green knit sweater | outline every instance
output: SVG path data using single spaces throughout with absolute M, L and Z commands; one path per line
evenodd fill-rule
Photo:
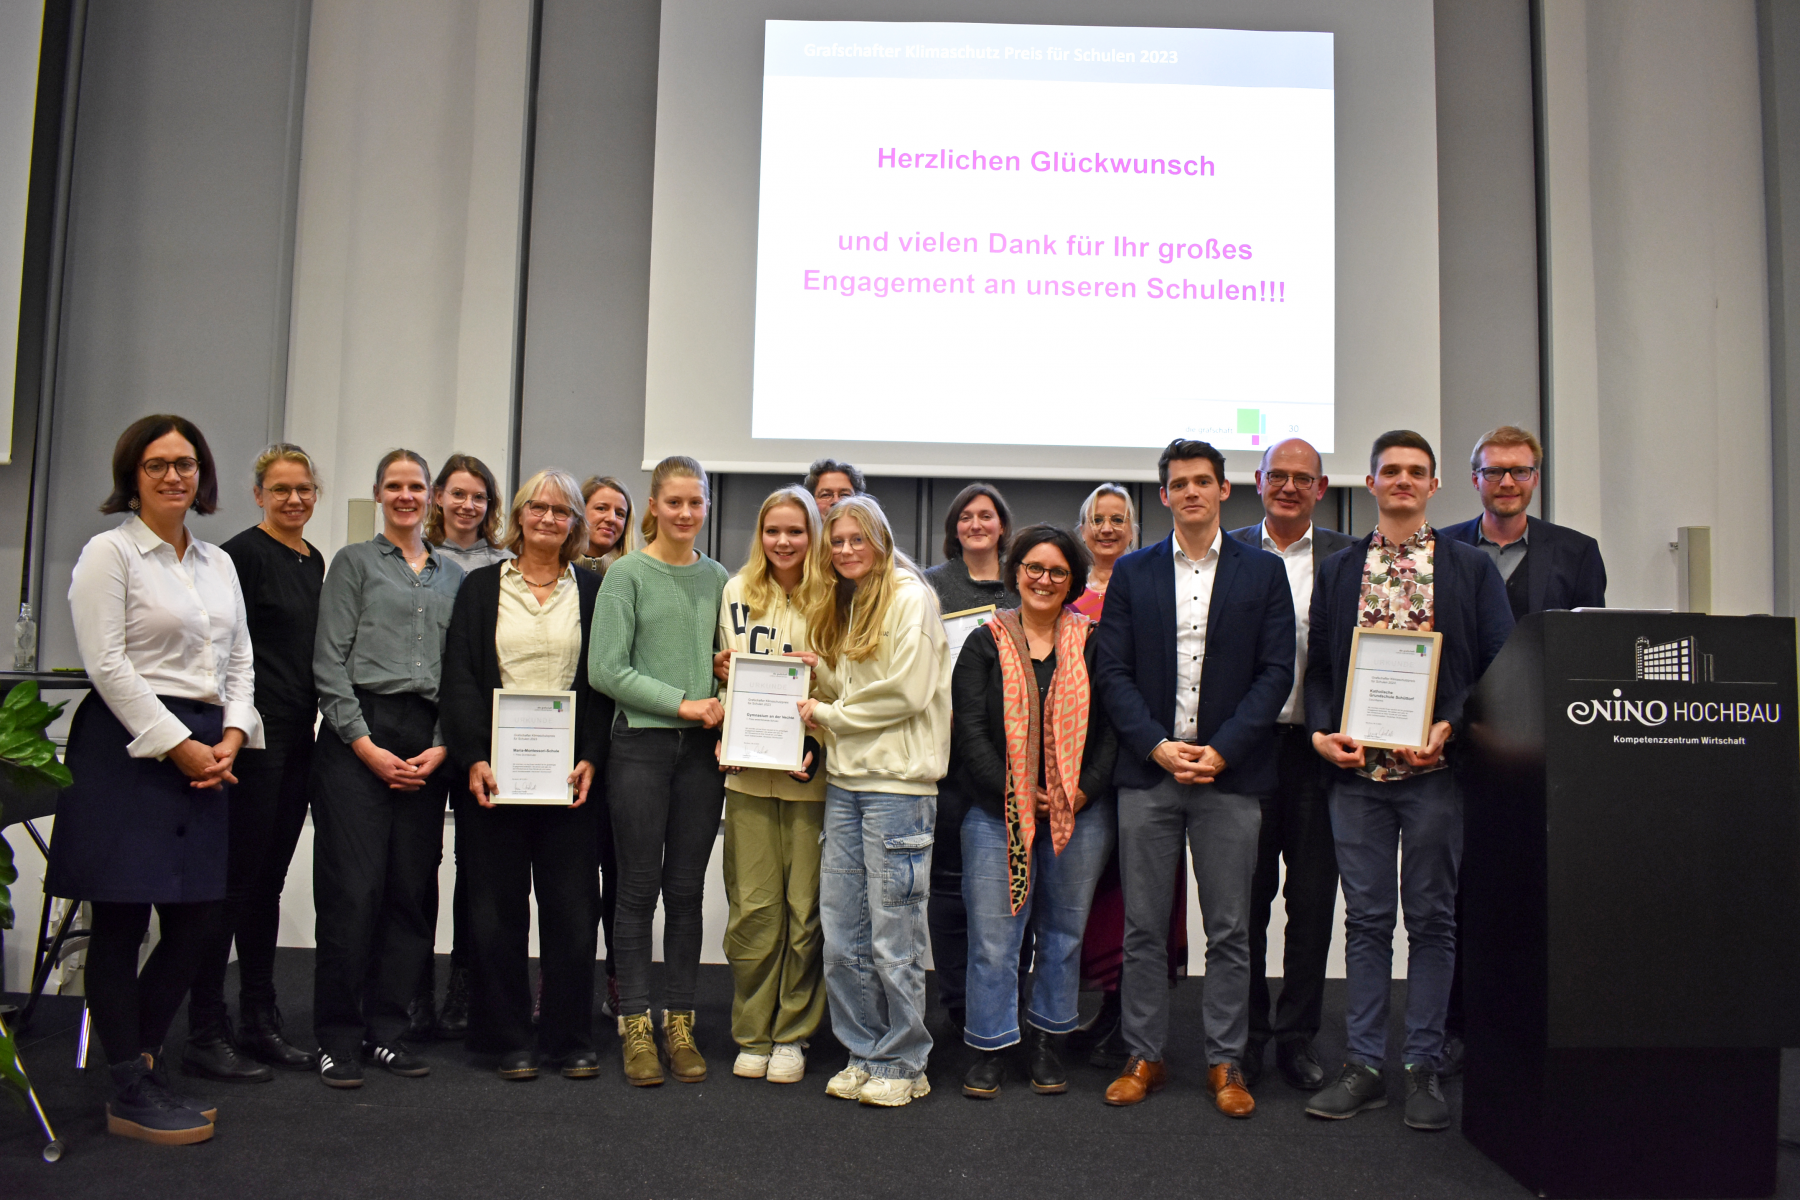
M 671 566 L 640 550 L 618 560 L 607 571 L 595 605 L 588 667 L 591 686 L 613 698 L 631 728 L 680 728 L 698 725 L 676 716 L 682 701 L 712 698 L 718 692 L 711 665 L 722 594 L 729 575 L 721 564 L 703 555 L 685 566 Z

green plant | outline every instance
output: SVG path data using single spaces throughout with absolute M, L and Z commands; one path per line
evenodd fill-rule
M 66 787 L 73 781 L 67 768 L 57 759 L 55 746 L 44 734 L 44 729 L 62 713 L 65 703 L 52 705 L 40 700 L 37 682 L 28 680 L 15 685 L 0 704 L 0 782 L 0 818 L 4 818 L 5 797 L 48 786 Z M 18 878 L 9 843 L 0 834 L 0 930 L 13 928 L 14 915 L 10 900 L 10 885 Z

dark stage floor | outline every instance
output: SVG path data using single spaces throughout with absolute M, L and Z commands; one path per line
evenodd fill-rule
M 990 1103 L 966 1100 L 957 1088 L 967 1051 L 942 1044 L 930 1064 L 934 1094 L 902 1110 L 878 1110 L 828 1098 L 822 1088 L 844 1054 L 825 1030 L 816 1038 L 805 1083 L 785 1086 L 733 1078 L 727 1023 L 731 981 L 724 967 L 704 967 L 699 1032 L 713 1072 L 705 1084 L 633 1090 L 619 1076 L 616 1038 L 604 1031 L 605 1074 L 576 1083 L 551 1074 L 529 1083 L 504 1083 L 451 1042 L 423 1047 L 435 1070 L 427 1079 L 401 1079 L 372 1070 L 360 1091 L 332 1091 L 310 1074 L 282 1074 L 271 1084 L 232 1086 L 181 1078 L 181 1089 L 218 1102 L 218 1136 L 200 1147 L 158 1148 L 104 1134 L 105 1074 L 73 1069 L 77 1002 L 49 1002 L 22 1043 L 25 1062 L 68 1149 L 54 1166 L 40 1162 L 41 1137 L 26 1116 L 0 1105 L 0 1198 L 247 1200 L 358 1196 L 498 1200 L 540 1195 L 675 1200 L 691 1197 L 1113 1197 L 1199 1195 L 1238 1199 L 1509 1197 L 1530 1195 L 1455 1132 L 1422 1135 L 1403 1126 L 1399 1104 L 1343 1122 L 1314 1121 L 1269 1064 L 1252 1120 L 1231 1121 L 1214 1112 L 1205 1093 L 1199 1025 L 1200 980 L 1186 981 L 1175 994 L 1171 1087 L 1139 1107 L 1115 1111 L 1099 1101 L 1109 1073 L 1078 1065 L 1066 1095 L 1040 1098 L 1020 1079 Z M 282 951 L 277 970 L 290 1032 L 310 1028 L 310 951 Z M 1342 1050 L 1342 981 L 1330 985 L 1321 1054 L 1333 1063 Z M 1800 1063 L 1784 1071 L 1784 1134 L 1800 1123 Z M 1780 1196 L 1800 1197 L 1800 1151 L 1783 1149 Z M 1671 1080 L 1671 1103 L 1679 1103 L 1681 1080 Z M 1460 1087 L 1447 1087 L 1453 1108 L 1460 1106 Z

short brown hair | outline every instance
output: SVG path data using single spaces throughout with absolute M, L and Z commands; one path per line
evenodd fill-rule
M 1205 460 L 1212 464 L 1215 472 L 1215 481 L 1221 484 L 1226 482 L 1224 455 L 1208 442 L 1193 439 L 1177 438 L 1169 443 L 1159 457 L 1158 466 L 1159 486 L 1165 489 L 1168 485 L 1170 464 L 1175 461 Z
M 1067 602 L 1072 603 L 1086 588 L 1091 561 L 1087 548 L 1077 536 L 1052 524 L 1040 523 L 1024 527 L 1012 540 L 1005 553 L 1002 577 L 1009 589 L 1022 591 L 1018 577 L 1025 556 L 1040 545 L 1049 544 L 1058 550 L 1068 563 L 1070 574 Z
M 1421 450 L 1427 454 L 1432 475 L 1435 479 L 1437 473 L 1435 453 L 1429 441 L 1422 435 L 1414 431 L 1401 429 L 1389 431 L 1379 436 L 1373 443 L 1370 460 L 1370 475 L 1378 474 L 1381 455 L 1389 448 L 1411 448 Z
M 1477 441 L 1470 457 L 1471 472 L 1479 469 L 1482 450 L 1489 446 L 1528 446 L 1533 454 L 1533 467 L 1541 467 L 1544 456 L 1543 448 L 1538 438 L 1528 430 L 1514 425 L 1503 425 L 1486 433 Z
M 100 507 L 101 513 L 114 514 L 131 511 L 139 496 L 138 478 L 144 454 L 150 444 L 170 433 L 177 433 L 193 446 L 199 467 L 193 511 L 205 516 L 216 512 L 218 491 L 214 459 L 206 440 L 197 427 L 186 418 L 171 414 L 154 414 L 135 421 L 122 433 L 115 446 L 112 459 L 112 491 Z
M 986 496 L 993 504 L 1002 527 L 998 551 L 1003 552 L 1006 539 L 1010 536 L 1012 525 L 1010 508 L 997 488 L 987 483 L 975 482 L 962 489 L 951 502 L 946 514 L 944 525 L 945 534 L 943 549 L 946 560 L 963 558 L 963 549 L 956 531 L 961 512 L 978 497 Z

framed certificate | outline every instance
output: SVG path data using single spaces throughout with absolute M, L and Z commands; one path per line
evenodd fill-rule
M 794 656 L 735 653 L 730 655 L 719 758 L 721 766 L 799 771 L 803 769 L 805 731 L 798 706 L 810 693 L 811 669 L 804 660 Z
M 491 799 L 495 804 L 536 804 L 569 805 L 574 799 L 567 777 L 574 771 L 575 699 L 574 691 L 542 691 L 500 688 L 493 692 L 491 765 L 498 787 Z
M 961 650 L 970 635 L 978 628 L 992 620 L 997 610 L 997 606 L 990 605 L 943 615 L 942 620 L 948 640 L 950 660 L 953 666 L 960 655 Z
M 1429 739 L 1442 641 L 1442 633 L 1359 627 L 1353 631 L 1341 730 L 1362 745 L 1379 748 L 1423 750 Z

